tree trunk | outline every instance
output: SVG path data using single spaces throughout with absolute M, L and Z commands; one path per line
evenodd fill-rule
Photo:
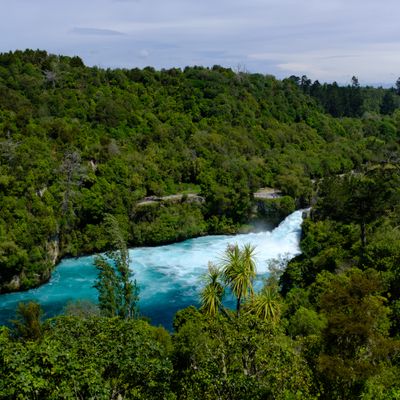
M 361 224 L 361 239 L 362 249 L 364 249 L 365 248 L 367 243 L 366 232 L 366 225 L 365 221 L 362 221 Z
M 236 312 L 237 310 L 237 316 L 239 316 L 241 304 L 241 299 L 240 295 L 237 299 Z

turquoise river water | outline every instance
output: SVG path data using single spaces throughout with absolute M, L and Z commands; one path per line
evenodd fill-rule
M 170 330 L 173 317 L 176 311 L 190 305 L 198 305 L 201 278 L 207 271 L 208 261 L 217 263 L 229 243 L 242 245 L 249 242 L 256 247 L 256 258 L 258 277 L 258 287 L 260 287 L 262 278 L 268 275 L 268 262 L 281 256 L 291 258 L 300 253 L 299 245 L 303 212 L 299 210 L 290 215 L 276 228 L 270 231 L 229 236 L 206 236 L 164 246 L 135 248 L 130 250 L 131 266 L 140 291 L 139 296 L 140 314 L 149 318 L 154 325 L 161 324 Z M 93 287 L 97 272 L 93 264 L 93 255 L 75 258 L 63 259 L 55 269 L 49 282 L 35 289 L 23 292 L 0 295 L 0 323 L 4 324 L 15 316 L 15 311 L 19 302 L 34 300 L 41 304 L 45 312 L 45 318 L 62 313 L 64 307 L 70 300 L 87 299 L 96 302 L 97 292 Z

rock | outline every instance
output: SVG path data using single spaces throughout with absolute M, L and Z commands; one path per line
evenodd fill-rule
M 47 190 L 47 187 L 45 187 L 37 191 L 36 192 L 37 196 L 41 197 L 42 198 L 44 194 Z
M 146 197 L 142 200 L 137 203 L 136 202 L 136 206 L 141 206 L 149 204 L 153 204 L 158 202 L 171 203 L 178 203 L 182 202 L 191 203 L 196 203 L 201 204 L 205 202 L 205 199 L 197 194 L 193 193 L 187 194 L 177 194 L 165 196 L 150 196 Z
M 310 218 L 311 214 L 311 208 L 307 209 L 302 212 L 302 218 L 305 219 Z
M 20 290 L 21 286 L 21 277 L 18 275 L 14 275 L 11 281 L 5 285 L 4 285 L 7 290 L 10 291 L 16 291 Z
M 48 256 L 52 266 L 53 266 L 57 263 L 60 253 L 59 243 L 59 239 L 57 235 L 53 240 L 50 240 L 47 244 L 47 248 Z
M 261 188 L 256 192 L 253 195 L 255 199 L 273 199 L 282 197 L 282 192 L 277 189 L 267 187 L 265 188 Z
M 90 166 L 93 172 L 96 172 L 97 168 L 97 164 L 94 160 L 90 160 L 89 163 Z

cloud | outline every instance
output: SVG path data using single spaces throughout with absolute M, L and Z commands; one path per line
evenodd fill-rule
M 109 29 L 95 28 L 87 27 L 74 27 L 71 31 L 71 33 L 82 35 L 86 35 L 105 36 L 117 36 L 126 35 L 120 31 Z
M 147 50 L 144 49 L 139 52 L 139 56 L 142 58 L 148 58 L 150 54 Z
M 359 77 L 361 83 L 394 83 L 397 71 L 400 71 L 400 43 L 381 43 L 377 44 L 370 44 L 351 49 L 326 48 L 300 52 L 287 53 L 283 52 L 277 53 L 270 52 L 249 54 L 248 59 L 250 62 L 255 62 L 258 67 L 264 62 L 273 63 L 279 76 L 298 75 L 306 75 L 313 79 L 325 81 L 336 81 L 340 83 L 349 83 L 352 76 L 355 75 Z
M 394 72 L 399 71 L 400 30 L 398 22 L 400 7 L 398 0 L 385 0 L 383 5 L 375 0 L 179 0 L 74 0 L 55 2 L 51 0 L 16 0 L 7 4 L 7 16 L 0 26 L 0 51 L 30 48 L 41 48 L 57 54 L 80 55 L 88 65 L 100 65 L 106 67 L 127 67 L 151 65 L 157 68 L 181 67 L 194 64 L 209 66 L 216 64 L 233 67 L 244 63 L 249 71 L 273 74 L 281 78 L 293 74 L 305 74 L 314 79 L 345 82 L 356 74 L 361 82 L 392 81 Z

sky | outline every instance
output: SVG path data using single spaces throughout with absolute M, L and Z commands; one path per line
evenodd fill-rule
M 212 66 L 216 64 L 244 71 L 275 75 L 279 78 L 306 75 L 313 80 L 328 82 L 350 83 L 352 75 L 357 76 L 361 84 L 372 84 L 393 85 L 400 75 L 400 0 L 111 0 L 0 0 L 3 18 L 0 27 L 0 52 L 26 48 L 46 50 L 51 53 L 81 57 L 86 65 L 107 68 L 128 68 L 152 66 L 158 69 L 193 65 Z

